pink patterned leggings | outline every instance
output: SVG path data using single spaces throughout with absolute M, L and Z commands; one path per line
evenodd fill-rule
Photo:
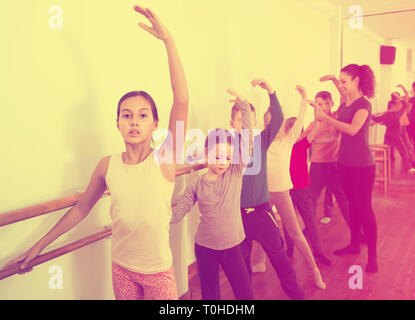
M 112 263 L 112 279 L 115 298 L 118 300 L 178 300 L 178 294 L 174 274 L 173 267 L 167 271 L 154 274 L 141 274 L 128 270 L 113 262 Z

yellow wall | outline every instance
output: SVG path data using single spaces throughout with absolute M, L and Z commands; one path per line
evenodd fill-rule
M 408 50 L 410 47 L 406 44 L 398 40 L 394 40 L 396 41 L 392 41 L 392 45 L 396 47 L 396 60 L 394 66 L 392 70 L 392 88 L 394 91 L 398 91 L 403 94 L 401 89 L 396 88 L 396 85 L 403 84 L 409 92 L 412 90 L 412 84 L 415 80 L 415 73 L 408 70 Z
M 377 88 L 376 89 L 376 95 L 374 99 L 372 99 L 372 112 L 375 113 L 385 111 L 384 107 L 386 98 L 383 93 L 386 92 L 389 85 L 385 82 L 389 80 L 389 74 L 388 67 L 382 66 L 380 64 L 380 46 L 385 43 L 383 38 L 367 29 L 365 25 L 365 21 L 362 22 L 362 29 L 356 29 L 350 28 L 348 19 L 343 24 L 343 66 L 345 66 L 352 63 L 361 65 L 366 64 L 371 67 L 375 75 Z M 381 126 L 376 126 L 370 128 L 370 143 L 383 143 L 384 128 Z
M 403 94 L 396 86 L 402 82 L 410 92 L 412 82 L 415 80 L 415 73 L 407 71 L 407 54 L 408 46 L 398 41 L 394 41 L 383 38 L 382 35 L 373 32 L 365 26 L 365 19 L 363 19 L 362 29 L 351 29 L 347 20 L 343 25 L 343 66 L 351 63 L 362 64 L 367 64 L 373 69 L 376 80 L 376 95 L 372 102 L 372 109 L 373 113 L 377 113 L 386 111 L 388 102 L 393 91 L 398 91 Z M 380 49 L 381 45 L 395 46 L 397 50 L 395 62 L 393 65 L 380 65 Z M 370 139 L 370 143 L 383 143 L 386 127 L 378 125 L 371 128 Z
M 0 213 L 68 195 L 84 189 L 95 166 L 103 156 L 120 152 L 125 147 L 115 125 L 116 102 L 124 93 L 137 89 L 147 90 L 153 96 L 158 106 L 162 127 L 166 127 L 172 98 L 165 51 L 161 42 L 152 38 L 137 26 L 139 18 L 132 9 L 133 1 L 74 0 L 69 1 L 5 0 L 0 3 L 0 28 L 2 43 L 0 54 L 0 96 L 2 115 L 0 119 L 1 140 L 0 195 Z M 330 16 L 325 11 L 300 0 L 259 0 L 254 3 L 237 0 L 218 1 L 163 0 L 141 1 L 154 9 L 172 31 L 181 54 L 189 85 L 191 102 L 188 128 L 208 129 L 218 127 L 229 127 L 230 107 L 225 89 L 232 87 L 244 93 L 257 107 L 259 127 L 262 128 L 262 114 L 268 106 L 268 97 L 259 89 L 251 89 L 249 83 L 254 77 L 265 77 L 274 85 L 287 117 L 298 113 L 299 96 L 294 89 L 296 84 L 306 85 L 311 98 L 319 90 L 334 89 L 317 81 L 322 74 L 339 72 L 330 68 L 338 53 L 334 48 Z M 103 240 L 93 245 L 40 266 L 27 275 L 11 277 L 0 282 L 0 299 L 113 299 L 110 266 L 110 240 Z M 0 266 L 27 249 L 53 226 L 63 211 L 0 228 Z M 194 261 L 192 240 L 197 226 L 197 206 L 184 222 L 172 228 L 172 248 L 174 253 L 176 274 L 180 293 L 187 291 L 187 265 Z M 99 202 L 88 217 L 75 229 L 56 241 L 50 248 L 98 231 L 105 225 L 109 225 L 109 198 Z M 62 266 L 64 281 L 62 290 L 49 290 L 49 266 Z M 63 29 L 49 29 L 49 7 L 59 4 L 63 10 Z M 180 178 L 177 190 L 182 189 L 190 177 Z M 313 118 L 311 109 L 306 122 Z

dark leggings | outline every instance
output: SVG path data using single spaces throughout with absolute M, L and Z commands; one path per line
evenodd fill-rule
M 195 251 L 198 267 L 198 274 L 200 279 L 201 291 L 203 300 L 221 300 L 220 290 L 219 267 L 220 264 L 228 279 L 233 291 L 236 300 L 253 300 L 252 286 L 246 265 L 243 257 L 240 245 L 224 250 L 216 250 L 201 246 L 195 243 Z
M 415 154 L 415 122 L 414 122 L 412 123 L 406 128 L 408 135 L 411 140 L 412 144 L 414 148 L 413 150 Z M 415 106 L 413 107 L 414 109 L 415 107 Z
M 249 275 L 252 276 L 252 270 L 250 264 L 250 259 L 253 240 L 257 241 L 263 248 L 276 272 L 285 293 L 293 300 L 304 300 L 304 294 L 297 281 L 295 272 L 287 255 L 284 249 L 284 244 L 280 234 L 278 226 L 276 222 L 271 208 L 267 202 L 254 208 L 241 208 L 241 211 L 246 237 L 241 245 L 245 263 L 248 268 Z
M 350 212 L 351 245 L 355 247 L 360 247 L 360 240 L 361 235 L 360 231 L 362 227 L 367 241 L 368 249 L 368 255 L 372 257 L 376 257 L 377 229 L 376 219 L 372 207 L 372 193 L 375 177 L 375 166 L 365 167 L 359 167 L 347 166 L 339 164 L 339 175 L 347 198 L 349 203 Z
M 409 154 L 407 149 L 403 142 L 401 135 L 397 134 L 390 133 L 387 131 L 384 138 L 384 143 L 392 147 L 395 147 L 398 151 L 401 157 L 402 161 L 402 165 L 405 170 L 407 170 L 411 168 L 413 166 L 411 166 Z
M 315 208 L 317 208 L 317 203 L 321 193 L 326 185 L 335 196 L 339 206 L 341 212 L 347 224 L 350 225 L 349 216 L 349 204 L 345 195 L 345 191 L 343 188 L 339 178 L 338 170 L 339 170 L 336 162 L 330 162 L 324 163 L 312 162 L 310 166 L 310 175 L 311 187 L 314 205 Z

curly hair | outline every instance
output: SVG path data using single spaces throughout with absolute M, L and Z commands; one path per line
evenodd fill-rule
M 373 98 L 375 95 L 375 89 L 376 83 L 374 74 L 372 69 L 367 65 L 362 65 L 360 66 L 356 64 L 350 64 L 342 68 L 341 72 L 347 73 L 349 75 L 354 79 L 357 77 L 359 78 L 359 89 L 362 93 L 362 94 L 368 98 Z

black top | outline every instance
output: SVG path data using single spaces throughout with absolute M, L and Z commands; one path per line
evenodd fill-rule
M 407 110 L 408 106 L 407 102 L 403 102 L 403 106 L 401 110 L 395 111 L 388 111 L 383 114 L 379 116 L 373 116 L 372 119 L 376 122 L 380 123 L 386 126 L 387 128 L 385 135 L 400 135 L 401 126 L 400 119 L 403 113 Z
M 401 127 L 400 122 L 401 112 L 397 111 L 389 111 L 387 112 L 386 112 L 382 115 L 374 117 L 373 115 L 372 119 L 376 122 L 380 123 L 386 126 L 387 128 L 387 133 L 390 134 L 400 134 L 400 129 Z
M 412 125 L 415 125 L 415 97 L 412 97 L 411 99 L 410 97 L 409 104 L 413 106 L 412 107 L 409 114 L 408 113 L 408 118 L 409 120 Z
M 269 95 L 270 101 L 270 106 L 271 120 L 266 129 L 261 132 L 261 134 L 254 137 L 253 151 L 253 155 L 243 177 L 243 181 L 241 193 L 241 208 L 252 208 L 269 201 L 270 197 L 267 181 L 267 151 L 283 123 L 284 117 L 280 104 L 275 93 L 275 92 Z
M 338 163 L 345 165 L 359 167 L 365 167 L 374 165 L 374 160 L 369 144 L 369 128 L 371 116 L 371 104 L 365 97 L 361 97 L 353 102 L 350 106 L 346 107 L 344 103 L 339 107 L 337 120 L 346 123 L 351 123 L 357 111 L 361 109 L 367 110 L 370 113 L 365 122 L 358 132 L 353 137 L 349 134 L 342 132 L 339 150 Z

